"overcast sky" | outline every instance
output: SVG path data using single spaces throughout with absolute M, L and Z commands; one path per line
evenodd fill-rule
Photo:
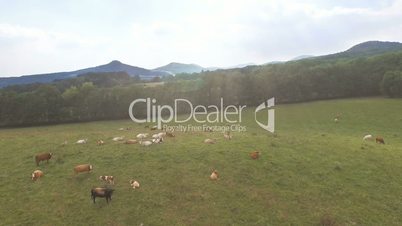
M 229 0 L 180 0 L 158 1 L 76 0 L 62 1 L 46 0 L 18 1 L 0 0 L 0 77 L 74 70 L 108 63 L 113 60 L 119 60 L 127 64 L 151 69 L 172 62 L 195 63 L 205 67 L 215 66 L 221 67 L 253 62 L 258 64 L 278 60 L 286 60 L 301 55 L 319 55 L 342 51 L 360 42 L 372 40 L 402 41 L 402 0 L 355 0 L 289 1 L 247 0 L 243 1 Z

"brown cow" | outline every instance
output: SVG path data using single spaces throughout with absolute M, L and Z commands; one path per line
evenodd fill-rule
M 256 151 L 252 152 L 249 154 L 252 159 L 258 159 L 260 155 L 260 152 L 259 151 Z
M 52 155 L 52 153 L 47 152 L 45 153 L 41 153 L 36 155 L 35 158 L 35 160 L 38 167 L 40 165 L 38 164 L 42 161 L 45 161 L 46 160 L 48 164 L 49 159 L 51 159 Z
M 138 142 L 139 141 L 132 139 L 128 139 L 130 140 L 126 140 L 125 143 L 126 144 L 137 144 Z
M 100 146 L 105 144 L 106 143 L 102 140 L 97 140 L 97 145 L 99 145 Z
M 83 165 L 78 165 L 74 167 L 74 171 L 76 175 L 77 174 L 83 172 L 89 172 L 93 169 L 92 165 L 88 164 L 81 164 Z
M 93 203 L 95 203 L 95 201 L 96 197 L 100 197 L 105 198 L 107 203 L 109 203 L 110 200 L 111 202 L 111 198 L 114 191 L 114 189 L 106 188 L 92 188 L 91 191 L 91 198 L 93 199 Z
M 376 137 L 376 143 L 385 144 L 384 139 L 381 137 Z

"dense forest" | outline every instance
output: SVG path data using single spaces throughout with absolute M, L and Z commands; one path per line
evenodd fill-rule
M 218 104 L 220 97 L 224 98 L 225 104 L 255 106 L 271 97 L 275 97 L 278 103 L 286 103 L 338 98 L 385 95 L 391 97 L 402 97 L 402 51 L 378 55 L 349 58 L 311 58 L 297 61 L 259 66 L 251 66 L 239 69 L 220 70 L 195 74 L 182 74 L 146 82 L 142 81 L 137 77 L 131 77 L 126 72 L 112 73 L 91 73 L 82 75 L 76 78 L 57 81 L 47 84 L 36 84 L 12 86 L 0 90 L 0 126 L 19 126 L 49 124 L 54 123 L 128 118 L 128 106 L 134 99 L 147 97 L 156 98 L 159 104 L 172 104 L 175 98 L 186 98 L 198 105 Z M 134 114 L 139 117 L 145 116 L 145 109 L 135 109 Z M 178 109 L 183 113 L 189 109 Z

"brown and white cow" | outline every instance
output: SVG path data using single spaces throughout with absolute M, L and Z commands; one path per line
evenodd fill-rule
M 112 176 L 100 176 L 99 179 L 106 182 L 110 184 L 114 184 L 114 177 Z
M 35 170 L 32 174 L 32 180 L 35 181 L 39 178 L 42 177 L 43 177 L 44 173 L 40 170 Z

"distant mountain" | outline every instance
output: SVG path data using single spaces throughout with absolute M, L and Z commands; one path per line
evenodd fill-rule
M 279 64 L 285 63 L 287 61 L 272 61 L 262 64 L 262 66 L 266 65 Z
M 401 51 L 402 49 L 402 43 L 397 42 L 377 41 L 368 41 L 356 45 L 343 52 L 332 54 L 321 56 L 318 58 L 323 59 L 344 58 L 348 58 L 363 57 L 376 55 L 390 52 L 394 52 Z
M 31 75 L 27 75 L 19 77 L 10 77 L 0 78 L 0 88 L 12 85 L 26 84 L 35 83 L 49 83 L 58 80 L 73 78 L 83 74 L 91 73 L 108 72 L 125 72 L 131 76 L 140 76 L 141 79 L 147 80 L 151 79 L 155 77 L 161 77 L 170 75 L 171 74 L 163 71 L 150 70 L 121 63 L 121 62 L 116 60 L 107 64 L 89 68 L 68 72 L 63 72 L 43 74 Z
M 146 79 L 150 77 L 155 77 L 157 76 L 162 77 L 170 74 L 165 72 L 150 70 L 144 68 L 133 66 L 121 63 L 120 61 L 115 60 L 107 64 L 90 68 L 78 70 L 79 71 L 72 72 L 77 75 L 92 72 L 96 73 L 99 72 L 125 72 L 129 74 L 131 76 L 139 76 L 142 78 Z
M 311 55 L 300 55 L 302 56 L 298 56 L 291 59 L 288 61 L 295 61 L 303 59 L 311 58 L 315 56 Z
M 196 64 L 186 64 L 173 62 L 167 65 L 160 67 L 154 69 L 154 70 L 159 71 L 167 72 L 172 74 L 187 73 L 199 73 L 203 71 L 213 71 L 221 69 L 228 69 L 243 68 L 249 66 L 253 66 L 257 64 L 252 63 L 248 63 L 236 65 L 228 67 L 207 67 L 205 68 Z
M 162 77 L 180 73 L 198 73 L 202 71 L 211 71 L 221 69 L 228 69 L 241 68 L 255 64 L 251 63 L 238 65 L 224 68 L 212 67 L 205 68 L 195 64 L 171 63 L 167 65 L 151 70 L 139 67 L 131 66 L 117 61 L 113 61 L 107 64 L 89 68 L 68 72 L 63 72 L 22 76 L 20 77 L 12 77 L 0 78 L 0 88 L 12 85 L 38 83 L 49 83 L 58 80 L 73 78 L 83 74 L 94 72 L 94 73 L 105 72 L 125 72 L 131 76 L 140 76 L 141 79 L 145 80 L 149 80 L 155 77 Z M 347 59 L 351 59 L 361 57 L 367 57 L 392 52 L 402 51 L 402 43 L 396 42 L 372 41 L 368 41 L 356 45 L 345 51 L 333 54 L 312 57 L 314 56 L 305 55 L 294 58 L 290 61 L 300 60 L 301 59 L 322 61 L 338 59 L 342 58 Z M 287 61 L 273 61 L 262 65 L 285 63 Z
M 225 69 L 224 68 L 216 67 L 207 67 L 206 70 L 209 71 L 213 71 L 221 69 Z
M 198 73 L 207 69 L 195 64 L 186 64 L 173 62 L 164 66 L 156 68 L 153 70 L 156 71 L 167 72 L 171 74 L 188 73 Z
M 240 64 L 232 66 L 226 67 L 208 67 L 204 69 L 208 71 L 223 70 L 230 69 L 243 68 L 249 66 L 255 66 L 258 64 L 252 63 L 243 63 L 245 64 Z
M 228 69 L 241 68 L 249 66 L 253 66 L 257 64 L 252 63 L 240 64 L 228 67 L 201 67 L 200 65 L 194 64 L 190 64 L 176 63 L 174 62 L 167 65 L 160 67 L 154 69 L 154 71 L 161 71 L 170 73 L 173 75 L 181 73 L 199 73 L 203 71 L 213 71 L 223 69 L 223 70 Z
M 344 53 L 363 54 L 371 55 L 374 54 L 380 54 L 386 52 L 398 50 L 402 50 L 402 43 L 396 42 L 392 42 L 372 41 L 367 41 L 369 42 L 364 42 L 356 45 L 345 51 Z
M 224 68 L 227 69 L 242 68 L 249 66 L 254 66 L 257 64 L 253 63 L 243 63 L 245 64 L 240 64 L 228 67 Z

